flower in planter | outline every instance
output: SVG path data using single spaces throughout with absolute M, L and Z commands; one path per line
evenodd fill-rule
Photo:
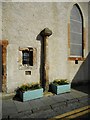
M 52 84 L 57 85 L 63 85 L 68 84 L 70 83 L 66 80 L 68 79 L 57 79 L 53 81 Z
M 70 92 L 71 86 L 71 84 L 66 80 L 68 79 L 58 79 L 54 80 L 51 84 L 51 91 L 55 93 L 55 94 L 59 94 L 67 92 Z
M 21 86 L 20 86 L 18 90 L 20 91 L 24 91 L 22 92 L 30 90 L 40 89 L 41 88 L 39 84 L 40 83 L 34 83 L 30 84 L 24 84 Z
M 17 93 L 19 98 L 23 101 L 32 100 L 38 98 L 43 97 L 43 88 L 41 88 L 39 83 L 33 83 L 31 84 L 24 84 L 18 88 L 18 89 Z

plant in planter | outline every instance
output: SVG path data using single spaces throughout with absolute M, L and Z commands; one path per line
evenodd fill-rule
M 70 92 L 71 86 L 71 84 L 66 80 L 68 79 L 58 79 L 54 80 L 51 84 L 51 88 L 52 92 L 54 92 L 56 94 L 65 93 L 66 92 Z
M 43 97 L 43 87 L 42 89 L 38 83 L 33 83 L 35 84 L 25 84 L 19 87 L 18 89 L 19 95 L 22 100 L 22 101 L 26 101 L 31 100 L 38 98 Z

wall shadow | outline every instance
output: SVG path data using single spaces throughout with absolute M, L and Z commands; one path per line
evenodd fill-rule
M 36 40 L 40 41 L 41 43 L 41 47 L 40 60 L 40 83 L 43 88 L 44 89 L 45 89 L 45 85 L 44 76 L 44 63 L 45 65 L 44 61 L 45 57 L 44 52 L 44 40 L 42 36 L 39 34 L 41 33 L 39 33 L 36 38 Z
M 90 79 L 90 68 L 89 70 L 90 62 L 90 51 L 87 57 L 80 67 L 73 79 L 72 82 L 71 87 L 78 90 L 89 94 L 90 92 L 89 93 Z M 86 89 L 85 87 L 86 85 Z M 81 87 L 82 86 L 84 87 Z

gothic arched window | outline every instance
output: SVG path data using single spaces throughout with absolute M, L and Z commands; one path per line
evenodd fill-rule
M 70 20 L 70 57 L 76 58 L 77 56 L 77 58 L 82 57 L 83 57 L 83 17 L 80 9 L 78 5 L 76 4 L 75 4 L 72 9 L 71 11 Z

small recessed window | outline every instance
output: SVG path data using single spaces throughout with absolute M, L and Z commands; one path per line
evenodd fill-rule
M 37 56 L 37 49 L 33 47 L 22 47 L 24 48 L 20 47 L 19 48 L 19 54 L 18 61 L 20 70 L 21 69 L 30 69 L 36 66 Z
M 25 71 L 25 75 L 31 75 L 31 71 Z
M 25 65 L 33 66 L 33 48 L 29 48 L 27 49 L 22 51 L 22 64 Z

